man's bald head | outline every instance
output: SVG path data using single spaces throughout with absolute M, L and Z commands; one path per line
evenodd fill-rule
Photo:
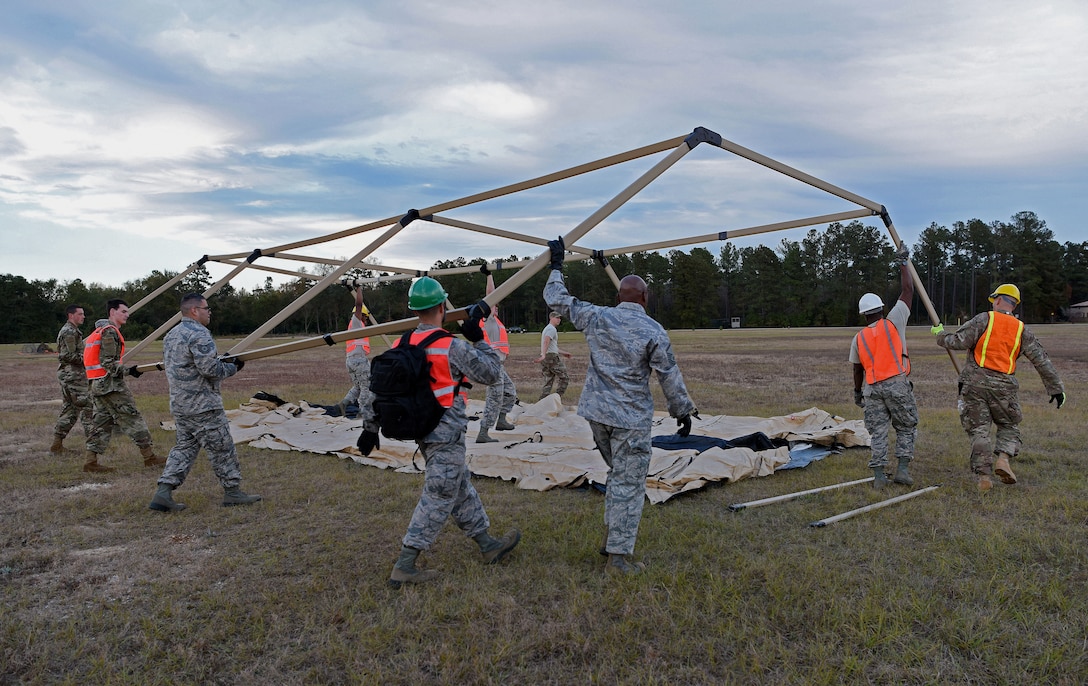
M 628 275 L 621 280 L 617 297 L 617 302 L 633 302 L 645 306 L 647 302 L 648 287 L 643 278 L 637 275 Z

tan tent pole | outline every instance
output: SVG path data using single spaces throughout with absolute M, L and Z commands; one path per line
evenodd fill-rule
M 829 183 L 818 178 L 772 159 L 730 141 L 723 139 L 717 145 L 723 149 L 733 153 L 822 190 L 854 203 L 870 209 L 878 213 L 882 210 L 882 205 Z
M 437 216 L 433 216 L 428 219 L 435 223 L 505 238 L 533 244 L 546 246 L 549 239 L 509 231 L 449 218 Z M 587 256 L 592 256 L 594 250 L 577 246 L 566 246 L 567 251 L 581 253 Z
M 343 274 L 350 270 L 354 264 L 360 261 L 394 236 L 417 217 L 418 213 L 412 211 L 397 221 L 380 236 L 353 257 L 343 263 L 311 287 L 302 295 L 234 346 L 228 354 L 235 355 L 249 348 L 252 344 L 300 309 L 329 286 L 337 282 Z
M 564 243 L 573 245 L 593 228 L 668 169 L 690 151 L 694 146 L 688 143 L 687 138 L 682 138 L 674 150 L 604 205 L 575 227 L 564 238 Z M 492 307 L 550 264 L 550 251 L 545 251 L 512 277 L 500 285 L 483 299 Z M 447 315 L 447 319 L 464 319 L 464 313 L 460 310 Z
M 912 261 L 908 259 L 907 267 L 915 286 L 915 290 L 918 294 L 934 326 L 940 323 L 939 318 Z M 903 244 L 886 209 L 882 207 L 880 213 L 895 247 L 899 249 Z M 945 348 L 957 374 L 961 372 L 959 364 L 952 350 Z
M 265 265 L 261 265 L 253 264 L 251 268 L 263 271 L 314 281 L 320 280 L 322 277 L 318 275 L 305 274 L 300 272 L 277 268 Z M 233 266 L 237 266 L 240 262 L 233 260 L 218 260 L 220 263 Z
M 864 483 L 872 482 L 874 477 L 865 478 L 822 487 L 814 488 L 762 499 L 732 504 L 727 507 L 730 511 L 735 512 L 744 509 L 757 507 L 795 499 L 810 494 L 843 488 Z
M 134 357 L 151 343 L 162 336 L 181 320 L 181 314 L 179 310 L 155 331 L 126 353 L 129 357 Z M 206 299 L 217 292 L 239 273 L 251 265 L 251 261 L 256 259 L 259 255 L 258 250 L 250 254 L 249 260 L 238 266 L 202 293 Z
M 629 246 L 601 251 L 604 256 L 620 255 L 672 247 L 677 247 L 699 243 L 731 239 L 751 235 L 828 223 L 828 224 L 862 217 L 873 216 L 875 213 L 867 209 L 858 209 L 840 213 L 806 218 L 697 236 L 673 239 L 656 243 Z
M 547 184 L 668 150 L 685 140 L 687 136 L 682 136 L 614 155 L 518 183 L 479 193 L 419 210 L 420 216 L 427 216 Z M 321 242 L 333 241 L 387 225 L 398 220 L 397 216 L 351 228 L 323 236 L 317 239 L 281 245 L 261 251 L 267 255 Z
M 134 305 L 129 308 L 130 314 L 136 311 L 166 291 L 173 287 L 183 279 L 206 262 L 208 258 L 205 256 L 192 264 L 185 270 L 177 275 L 143 298 Z
M 860 514 L 878 509 L 910 499 L 937 489 L 940 485 L 936 485 L 905 494 L 900 496 L 887 499 L 882 501 L 810 523 L 809 526 L 814 527 L 821 528 L 828 525 Z

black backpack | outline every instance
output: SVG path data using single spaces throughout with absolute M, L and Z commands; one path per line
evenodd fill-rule
M 413 331 L 405 332 L 397 345 L 375 357 L 371 362 L 370 389 L 375 395 L 373 406 L 375 418 L 380 424 L 381 431 L 387 438 L 403 440 L 419 440 L 433 431 L 440 421 L 446 409 L 439 403 L 431 387 L 431 364 L 426 355 L 426 348 L 439 339 L 453 335 L 443 329 L 438 329 L 413 346 L 410 341 Z

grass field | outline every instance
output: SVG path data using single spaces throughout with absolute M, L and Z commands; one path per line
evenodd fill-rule
M 955 410 L 956 379 L 951 361 L 924 327 L 909 330 L 920 419 L 914 489 L 939 484 L 935 492 L 819 529 L 808 523 L 908 491 L 902 486 L 879 494 L 862 485 L 733 513 L 729 504 L 864 478 L 869 451 L 854 448 L 802 469 L 705 489 L 645 509 L 637 553 L 649 566 L 643 577 L 608 578 L 598 553 L 604 497 L 592 490 L 521 491 L 509 482 L 482 478 L 475 481 L 497 533 L 519 526 L 523 543 L 499 566 L 483 567 L 474 546 L 449 525 L 424 563 L 443 573 L 433 585 L 393 591 L 385 583 L 423 479 L 326 456 L 240 448 L 245 488 L 266 497 L 253 508 L 221 508 L 219 488 L 203 456 L 176 497 L 190 508 L 170 516 L 147 510 L 159 470 L 143 468 L 132 441 L 117 435 L 105 460 L 119 471 L 101 476 L 81 473 L 81 429 L 75 428 L 60 459 L 46 453 L 59 403 L 52 358 L 0 346 L 0 683 L 485 684 L 710 684 L 1088 684 L 1088 481 L 1086 474 L 1088 359 L 1084 325 L 1033 326 L 1063 376 L 1070 401 L 1056 412 L 1029 363 L 1021 364 L 1024 452 L 1014 465 L 1021 482 L 980 497 L 967 470 L 967 444 Z M 694 401 L 707 414 L 773 416 L 813 407 L 856 419 L 848 354 L 851 329 L 748 330 L 671 332 Z M 262 389 L 290 400 L 334 403 L 347 388 L 342 349 L 323 348 L 253 362 L 223 386 L 228 408 Z M 164 375 L 151 372 L 130 383 L 162 455 L 174 438 L 156 425 L 169 418 Z M 515 335 L 509 369 L 523 400 L 534 401 L 539 391 L 538 334 Z M 575 382 L 583 379 L 587 351 L 579 333 L 562 333 L 560 345 L 576 354 L 568 364 Z M 564 399 L 573 404 L 581 387 L 575 384 Z

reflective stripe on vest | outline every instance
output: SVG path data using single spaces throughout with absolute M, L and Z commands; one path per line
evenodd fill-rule
M 902 374 L 910 374 L 910 363 L 895 325 L 885 319 L 880 319 L 884 331 L 880 331 L 880 324 L 864 329 L 857 334 L 859 345 L 859 356 L 865 371 L 866 383 L 871 384 Z M 860 354 L 863 347 L 867 357 Z
M 449 349 L 454 337 L 442 337 L 429 345 L 426 349 L 427 357 L 431 364 L 431 388 L 440 405 L 446 408 L 452 407 L 455 399 L 454 393 L 459 382 L 453 380 L 449 364 Z M 409 340 L 412 345 L 417 345 L 436 330 L 430 328 L 429 330 L 413 332 Z M 462 389 L 461 394 L 467 403 L 467 392 Z M 393 343 L 394 347 L 399 346 L 400 338 Z
M 496 342 L 492 342 L 489 337 L 485 326 L 481 326 L 484 336 L 484 340 L 493 348 L 501 353 L 504 357 L 509 355 L 510 348 L 507 330 L 505 326 L 497 316 L 493 317 L 499 329 L 499 340 Z
M 365 354 L 369 355 L 370 351 L 369 337 L 356 339 L 351 339 L 346 342 L 346 353 L 349 355 L 353 353 L 360 344 Z M 365 324 L 361 323 L 357 318 L 353 317 L 349 320 L 348 327 L 349 331 L 365 328 Z
M 978 366 L 1007 374 L 1015 374 L 1017 359 L 1020 353 L 1022 336 L 1024 325 L 1021 321 L 1012 315 L 991 310 L 987 327 L 983 335 L 976 344 L 974 351 L 975 360 Z
M 119 363 L 123 365 L 123 358 L 125 347 L 125 341 L 119 330 L 114 325 L 109 325 L 97 329 L 88 336 L 84 343 L 83 359 L 87 378 L 92 380 L 106 377 L 108 372 L 101 364 L 100 358 L 101 354 L 101 340 L 102 332 L 107 328 L 112 328 L 117 332 L 121 345 Z

